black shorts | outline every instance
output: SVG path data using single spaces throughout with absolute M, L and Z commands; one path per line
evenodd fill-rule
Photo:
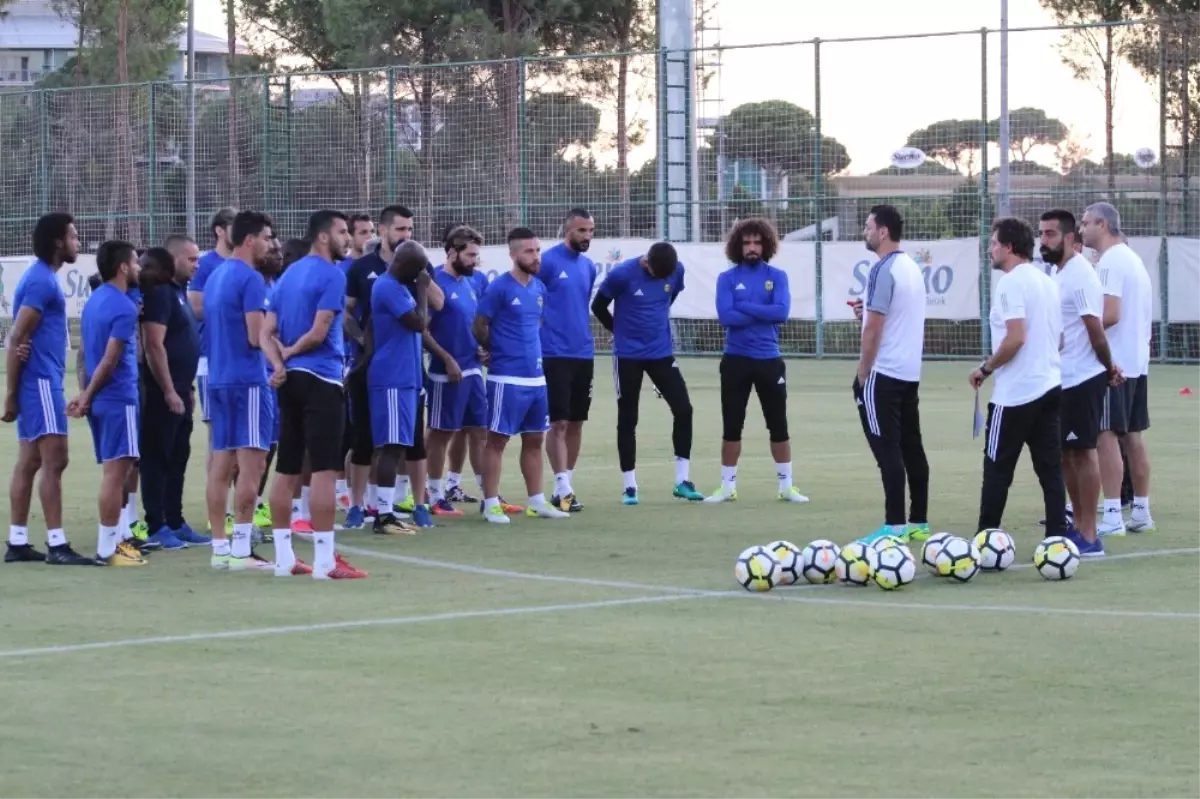
M 543 367 L 547 388 L 550 421 L 584 422 L 588 419 L 593 389 L 594 359 L 552 357 L 543 359 Z
M 720 363 L 720 385 L 723 427 L 723 440 L 732 442 L 741 440 L 749 397 L 752 391 L 758 395 L 764 419 L 773 443 L 788 441 L 787 414 L 786 366 L 783 358 L 757 359 L 734 355 L 724 355 Z
M 373 449 L 368 383 L 366 368 L 363 368 L 348 375 L 346 383 L 348 398 L 350 426 L 351 464 L 359 466 L 368 466 L 372 465 Z
M 418 400 L 414 422 L 413 445 L 406 448 L 405 456 L 406 462 L 416 462 L 426 459 L 425 438 L 425 427 L 427 394 L 424 389 Z
M 1062 445 L 1064 450 L 1090 450 L 1096 448 L 1101 425 L 1101 421 L 1108 385 L 1108 376 L 1106 372 L 1102 372 L 1077 385 L 1063 390 L 1061 404 L 1061 421 Z
M 275 470 L 283 475 L 301 475 L 305 453 L 309 455 L 312 472 L 339 471 L 342 463 L 341 446 L 345 414 L 345 396 L 342 386 L 326 381 L 306 371 L 288 371 L 287 379 L 279 389 L 280 437 Z
M 1118 434 L 1142 432 L 1150 427 L 1148 408 L 1148 374 L 1128 379 L 1121 385 L 1109 387 L 1106 394 L 1100 425 L 1101 431 L 1111 431 Z

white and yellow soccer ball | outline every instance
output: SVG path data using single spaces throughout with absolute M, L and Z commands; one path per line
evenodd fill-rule
M 977 547 L 971 542 L 963 538 L 954 536 L 944 542 L 935 559 L 935 566 L 938 575 L 949 577 L 959 582 L 969 582 L 980 570 L 980 553 Z
M 871 581 L 878 562 L 878 552 L 869 546 L 858 542 L 854 542 L 841 547 L 835 565 L 836 578 L 841 582 L 856 586 L 867 586 Z
M 1059 536 L 1053 536 L 1045 539 L 1034 549 L 1033 564 L 1041 576 L 1046 579 L 1055 581 L 1068 579 L 1076 573 L 1080 563 L 1080 556 L 1076 545 L 1069 539 Z
M 871 543 L 871 547 L 879 553 L 887 549 L 899 546 L 904 546 L 904 540 L 898 536 L 890 535 L 880 537 Z
M 954 536 L 950 533 L 946 532 L 940 532 L 932 534 L 924 544 L 922 550 L 921 561 L 932 573 L 937 574 L 936 559 L 938 553 L 945 542 Z
M 980 531 L 974 538 L 974 544 L 979 549 L 981 556 L 980 566 L 983 570 L 992 571 L 1002 571 L 1008 569 L 1015 560 L 1015 545 L 1011 536 L 1002 529 L 994 528 Z
M 780 585 L 790 585 L 799 581 L 801 568 L 801 552 L 797 546 L 786 540 L 780 540 L 768 544 L 767 548 L 776 558 L 780 562 L 781 574 Z
M 753 592 L 765 592 L 780 584 L 782 577 L 780 562 L 770 550 L 762 546 L 752 546 L 741 553 L 736 560 L 734 569 L 735 579 L 745 590 Z
M 836 566 L 840 552 L 838 545 L 828 540 L 818 539 L 808 544 L 803 551 L 801 557 L 802 576 L 808 583 L 817 584 L 824 584 L 831 583 L 837 580 Z
M 904 545 L 886 548 L 878 553 L 876 566 L 873 577 L 877 585 L 884 590 L 894 590 L 910 583 L 916 578 L 916 564 L 910 550 Z

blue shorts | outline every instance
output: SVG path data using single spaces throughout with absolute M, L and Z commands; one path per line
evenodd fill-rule
M 204 422 L 211 422 L 211 410 L 207 375 L 198 375 L 196 379 L 197 381 L 197 396 L 201 411 L 201 420 Z
M 413 446 L 420 392 L 418 388 L 380 388 L 369 389 L 369 400 L 372 440 L 375 447 L 391 445 L 409 447 Z
M 430 374 L 428 388 L 428 428 L 445 431 L 456 431 L 466 428 L 481 428 L 486 426 L 488 418 L 488 406 L 483 377 L 479 374 L 465 375 L 459 383 L 451 383 L 442 375 Z
M 119 459 L 140 457 L 139 444 L 140 414 L 138 405 L 113 402 L 105 402 L 92 405 L 87 415 L 93 441 L 96 462 L 100 464 Z
M 270 450 L 270 437 L 275 427 L 273 391 L 268 385 L 255 386 L 209 387 L 208 395 L 213 451 L 247 449 Z
M 68 429 L 65 394 L 61 384 L 46 378 L 22 380 L 18 394 L 18 415 L 17 422 L 18 440 L 23 441 L 34 441 L 46 435 L 67 435 Z
M 526 433 L 542 433 L 549 429 L 550 424 L 547 388 L 543 385 L 530 386 L 499 382 L 490 378 L 487 382 L 487 393 L 489 416 L 488 430 L 501 435 L 510 436 Z
M 278 445 L 280 439 L 281 417 L 278 392 L 272 388 L 268 393 L 270 403 L 273 423 L 270 443 L 273 445 Z

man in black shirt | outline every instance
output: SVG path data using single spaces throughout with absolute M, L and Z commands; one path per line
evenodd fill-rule
M 153 261 L 173 275 L 171 280 L 148 291 L 144 297 L 143 324 L 145 355 L 142 371 L 141 458 L 140 467 L 145 518 L 153 540 L 169 550 L 210 543 L 210 539 L 195 532 L 184 520 L 182 509 L 184 479 L 189 458 L 195 396 L 192 388 L 200 355 L 200 345 L 197 322 L 187 298 L 187 284 L 196 268 L 199 252 L 196 243 L 186 236 L 170 236 L 164 248 L 151 248 L 143 257 L 145 262 Z

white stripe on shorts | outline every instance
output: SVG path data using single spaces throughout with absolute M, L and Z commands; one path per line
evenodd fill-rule
M 988 439 L 987 456 L 995 463 L 997 459 L 1003 410 L 1003 406 L 993 405 L 992 424 Z
M 498 432 L 499 422 L 502 416 L 503 398 L 505 383 L 495 383 L 494 406 L 492 410 L 492 418 L 490 428 L 493 432 Z
M 61 434 L 57 427 L 57 421 L 54 409 L 53 394 L 49 379 L 38 379 L 38 392 L 44 418 L 44 434 Z
M 128 439 L 129 457 L 136 458 L 140 458 L 140 453 L 139 432 L 137 418 L 137 408 L 133 405 L 126 405 L 125 410 L 126 434 Z

